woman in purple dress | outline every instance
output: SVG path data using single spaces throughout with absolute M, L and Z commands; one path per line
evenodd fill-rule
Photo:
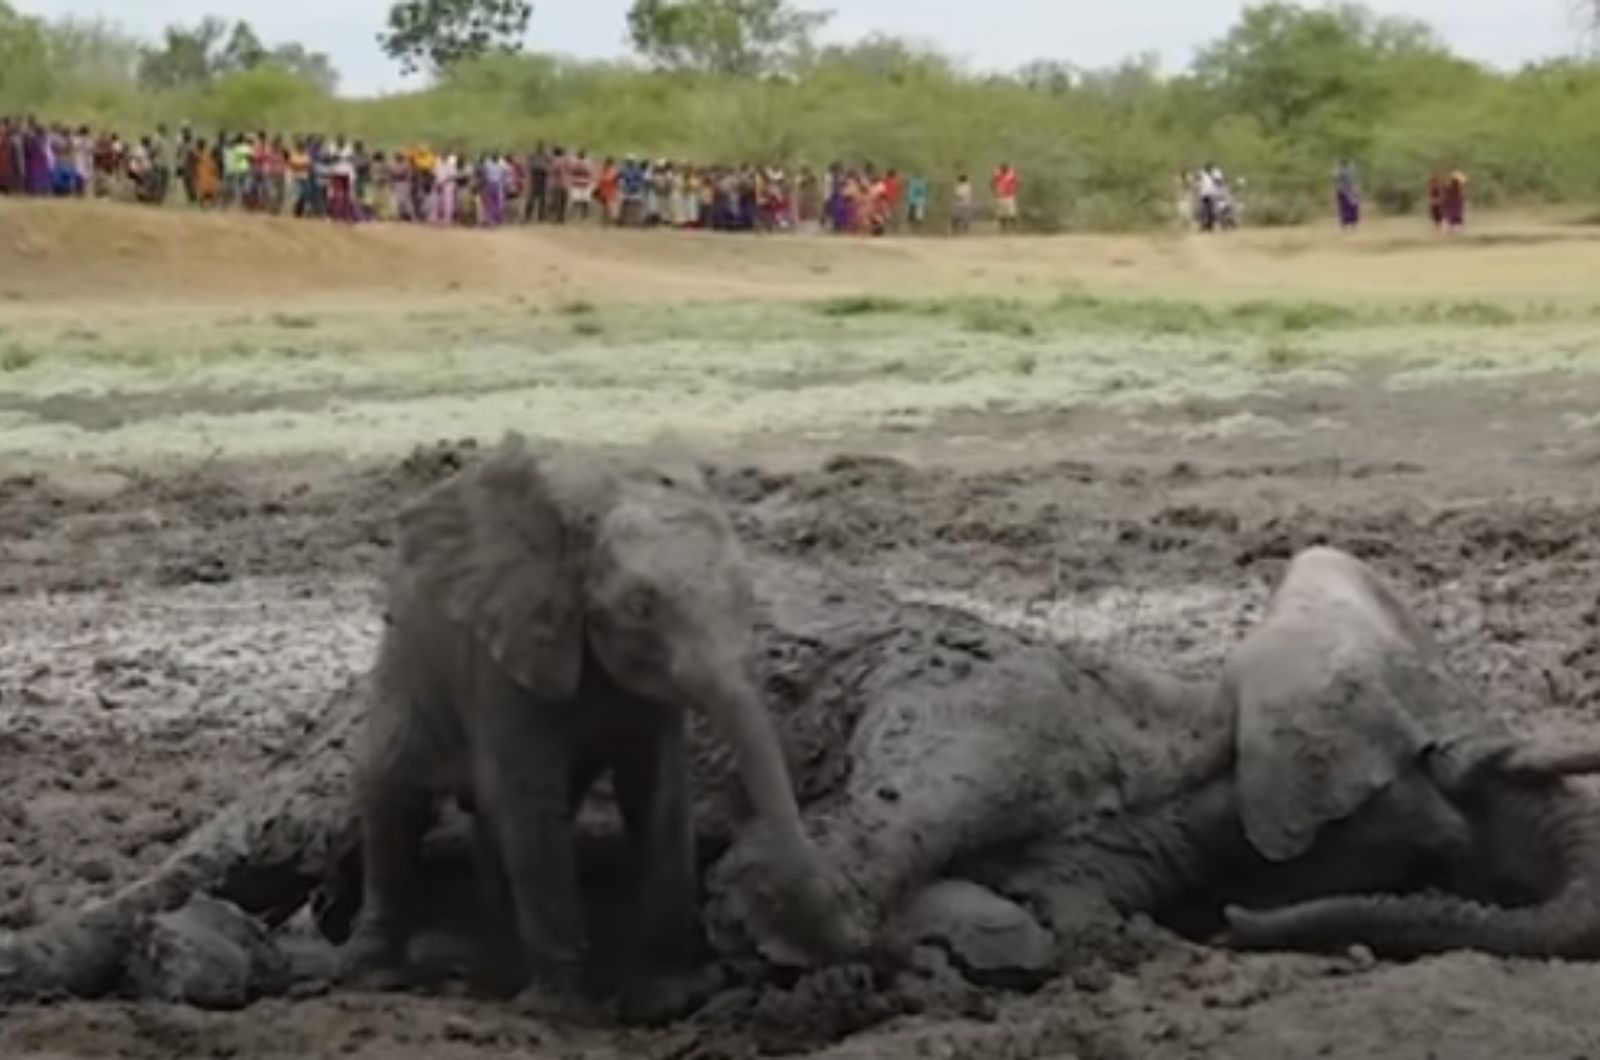
M 1356 170 L 1353 162 L 1347 158 L 1341 158 L 1338 163 L 1335 172 L 1335 184 L 1337 211 L 1340 228 L 1346 231 L 1354 230 L 1360 223 L 1360 197 Z
M 31 196 L 47 196 L 50 192 L 51 162 L 49 156 L 47 133 L 35 120 L 29 119 L 24 139 L 24 162 L 26 186 L 26 193 Z

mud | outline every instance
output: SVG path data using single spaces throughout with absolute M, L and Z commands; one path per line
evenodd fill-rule
M 1452 454 L 1395 452 L 1375 440 L 1370 450 L 1324 455 L 1293 450 L 1243 461 L 1218 452 L 1152 454 L 1137 460 L 1042 460 L 976 468 L 926 468 L 867 453 L 753 468 L 719 460 L 713 475 L 753 548 L 882 580 L 901 595 L 963 605 L 988 618 L 1143 655 L 1180 672 L 1205 677 L 1255 616 L 1282 564 L 1297 548 L 1325 540 L 1375 562 L 1441 635 L 1456 667 L 1537 730 L 1593 728 L 1600 692 L 1600 503 L 1586 480 L 1592 468 L 1523 453 L 1541 488 L 1521 491 L 1498 459 L 1473 478 Z M 163 859 L 188 830 L 229 799 L 251 789 L 274 758 L 316 724 L 315 709 L 366 662 L 376 635 L 376 575 L 390 548 L 390 516 L 408 494 L 473 457 L 473 447 L 449 443 L 383 467 L 212 464 L 182 472 L 16 477 L 0 483 L 0 925 L 18 928 L 111 891 Z M 920 1001 L 862 969 L 844 969 L 747 1002 L 740 1019 L 759 1033 L 728 1034 L 712 1019 L 651 1034 L 541 1026 L 487 1003 L 458 998 L 346 995 L 268 1001 L 227 1016 L 159 1004 L 89 1003 L 13 1006 L 0 1017 L 0 1052 L 7 1056 L 707 1057 L 796 1048 L 828 1056 L 1039 1057 L 1579 1057 L 1600 1048 L 1591 997 L 1600 980 L 1589 966 L 1452 956 L 1411 964 L 1223 954 L 1163 943 L 1134 965 L 1093 966 L 1027 995 L 968 990 L 931 971 Z M 837 745 L 820 732 L 809 749 L 825 757 Z M 806 773 L 826 788 L 831 768 L 821 761 Z

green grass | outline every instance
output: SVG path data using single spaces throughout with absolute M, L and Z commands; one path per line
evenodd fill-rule
M 916 303 L 903 299 L 869 295 L 827 298 L 815 304 L 816 311 L 825 317 L 836 318 L 845 318 L 876 314 L 892 314 L 914 312 Z
M 10 345 L 0 355 L 0 371 L 11 373 L 26 369 L 38 361 L 39 355 L 37 351 L 20 345 Z
M 1276 340 L 1269 343 L 1263 351 L 1263 358 L 1268 367 L 1275 370 L 1283 370 L 1302 366 L 1309 361 L 1309 356 L 1304 349 L 1285 340 Z
M 1406 385 L 1534 372 L 1597 373 L 1600 359 L 1589 355 L 1594 313 L 1586 306 L 1526 306 L 1494 300 L 1396 304 L 1111 298 L 1076 293 L 1053 299 L 970 298 L 652 306 L 573 302 L 536 317 L 518 303 L 385 314 L 369 310 L 321 311 L 315 327 L 292 335 L 273 317 L 105 318 L 98 341 L 65 340 L 62 323 L 8 323 L 0 354 L 8 401 L 0 431 L 0 448 L 9 453 L 117 459 L 212 452 L 389 454 L 426 437 L 458 435 L 463 421 L 481 436 L 512 428 L 580 440 L 645 441 L 663 432 L 732 439 L 768 433 L 829 437 L 861 430 L 912 430 L 957 413 L 1021 413 L 1096 405 L 1128 409 L 1228 402 L 1258 391 L 1385 374 Z M 140 396 L 141 418 L 96 432 L 55 419 L 50 397 L 66 395 L 115 407 L 126 396 Z M 328 396 L 326 408 L 288 399 L 309 392 Z M 239 395 L 259 396 L 259 411 L 240 412 Z
M 1097 296 L 1070 291 L 1050 300 L 999 299 L 986 297 L 954 297 L 946 299 L 910 299 L 863 296 L 827 299 L 810 304 L 814 312 L 829 318 L 954 318 L 971 331 L 1023 335 L 1045 334 L 1062 329 L 1090 327 L 1107 331 L 1170 335 L 1239 334 L 1300 334 L 1352 330 L 1378 330 L 1400 326 L 1455 328 L 1460 327 L 1493 327 L 1600 319 L 1600 305 L 1568 305 L 1488 301 L 1435 301 L 1343 303 L 1302 299 L 1219 301 L 1167 298 Z
M 1019 338 L 1029 338 L 1038 334 L 1039 326 L 1025 307 L 1015 303 L 998 302 L 974 304 L 966 308 L 960 316 L 961 325 L 966 331 L 981 334 L 1009 336 Z

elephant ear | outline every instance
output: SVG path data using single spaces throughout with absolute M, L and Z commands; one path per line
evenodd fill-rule
M 1363 563 L 1323 549 L 1287 575 L 1262 624 L 1228 657 L 1221 692 L 1231 700 L 1235 719 L 1236 779 L 1246 837 L 1264 857 L 1281 863 L 1307 852 L 1323 825 L 1346 818 L 1421 760 L 1460 711 L 1462 694 L 1425 631 Z
M 515 684 L 541 697 L 566 698 L 577 692 L 582 654 L 581 577 L 561 511 L 538 461 L 519 437 L 513 436 L 479 464 L 459 474 L 404 511 L 400 518 L 399 551 L 402 568 L 411 578 L 422 600 L 436 606 L 449 621 L 469 629 Z

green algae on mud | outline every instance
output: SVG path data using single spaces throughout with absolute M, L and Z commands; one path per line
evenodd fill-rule
M 0 406 L 0 448 L 17 458 L 123 460 L 337 453 L 357 457 L 393 456 L 423 438 L 508 430 L 581 441 L 632 443 L 671 433 L 726 442 L 765 436 L 841 437 L 860 432 L 915 431 L 955 415 L 1023 415 L 1092 407 L 1138 410 L 1345 383 L 1352 375 L 1378 373 L 1400 384 L 1545 372 L 1590 373 L 1600 364 L 1589 350 L 1587 313 L 1568 309 L 1507 327 L 1498 313 L 1255 300 L 1212 307 L 1184 301 L 1112 301 L 1073 294 L 1048 303 L 972 298 L 919 302 L 875 297 L 797 305 L 600 306 L 578 301 L 546 315 L 514 302 L 379 315 L 370 312 L 244 315 L 102 325 L 93 342 L 58 324 L 12 327 Z

